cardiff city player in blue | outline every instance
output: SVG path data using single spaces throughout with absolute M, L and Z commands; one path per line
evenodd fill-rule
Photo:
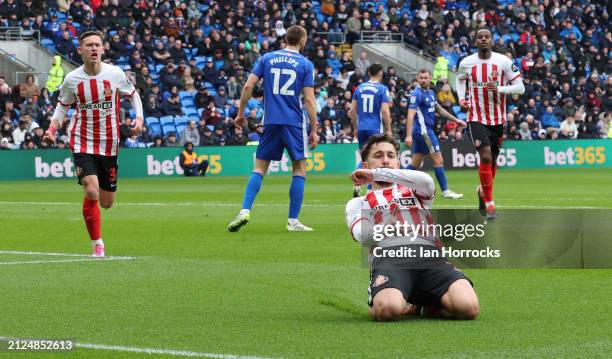
M 360 150 L 371 136 L 382 133 L 383 125 L 386 134 L 392 137 L 391 120 L 389 105 L 391 101 L 388 88 L 381 83 L 383 76 L 383 66 L 379 64 L 373 64 L 368 69 L 369 81 L 363 83 L 358 86 L 353 94 L 353 98 L 351 108 L 348 114 L 352 121 L 353 127 L 357 133 Z M 355 186 L 353 190 L 353 197 L 360 197 L 360 186 Z
M 430 89 L 431 81 L 431 73 L 425 69 L 421 69 L 417 75 L 418 86 L 412 92 L 410 96 L 409 107 L 407 118 L 407 129 L 405 143 L 408 147 L 412 147 L 412 162 L 407 169 L 420 169 L 425 155 L 429 155 L 433 162 L 435 175 L 442 191 L 442 198 L 451 199 L 459 199 L 463 197 L 463 194 L 453 192 L 448 186 L 443 165 L 443 159 L 435 131 L 435 113 L 438 112 L 444 117 L 458 124 L 459 128 L 465 127 L 466 123 L 460 120 L 445 110 L 438 104 L 434 91 Z M 418 123 L 414 124 L 415 115 Z
M 258 81 L 263 78 L 264 102 L 264 116 L 263 120 L 264 130 L 257 148 L 255 165 L 247 184 L 240 212 L 227 228 L 230 232 L 235 232 L 250 221 L 250 212 L 256 196 L 261 187 L 264 176 L 271 161 L 280 161 L 286 149 L 292 161 L 293 175 L 289 192 L 290 198 L 287 231 L 312 231 L 313 229 L 302 224 L 298 219 L 303 200 L 306 169 L 306 160 L 308 149 L 306 124 L 300 97 L 303 91 L 305 108 L 310 122 L 310 150 L 314 149 L 319 139 L 317 133 L 316 105 L 314 91 L 314 67 L 312 62 L 299 53 L 307 43 L 307 31 L 299 26 L 292 26 L 287 29 L 285 40 L 287 46 L 283 49 L 265 54 L 256 65 L 242 90 L 238 114 L 235 120 L 235 125 L 244 128 L 248 125 L 244 115 L 247 104 Z

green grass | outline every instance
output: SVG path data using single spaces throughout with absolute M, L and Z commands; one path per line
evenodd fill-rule
M 466 270 L 476 287 L 481 303 L 481 316 L 474 322 L 415 320 L 385 324 L 371 322 L 366 314 L 368 271 L 360 265 L 360 248 L 350 239 L 342 215 L 352 188 L 346 176 L 318 176 L 308 177 L 301 221 L 317 230 L 313 233 L 287 233 L 285 227 L 288 203 L 289 177 L 267 177 L 253 209 L 252 222 L 239 233 L 227 233 L 225 227 L 238 211 L 246 178 L 180 178 L 120 180 L 115 208 L 103 212 L 103 230 L 108 256 L 135 256 L 133 260 L 0 265 L 0 336 L 39 338 L 68 338 L 87 343 L 269 357 L 482 357 L 607 357 L 612 349 L 612 325 L 608 314 L 612 312 L 612 270 Z M 26 182 L 0 182 L 0 250 L 89 254 L 90 248 L 81 215 L 81 191 L 74 181 L 51 180 Z M 529 206 L 559 207 L 580 206 L 612 208 L 611 170 L 561 170 L 501 171 L 494 185 L 498 207 Z M 437 199 L 434 207 L 475 206 L 476 171 L 448 172 L 450 187 L 467 195 L 464 200 L 452 202 Z M 75 352 L 44 356 L 50 357 L 108 358 L 149 357 L 149 355 L 78 348 Z M 0 254 L 0 262 L 73 259 L 78 258 Z M 12 354 L 0 351 L 0 357 Z

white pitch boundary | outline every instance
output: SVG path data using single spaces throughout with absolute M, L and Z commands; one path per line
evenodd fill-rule
M 166 206 L 170 207 L 175 206 L 190 206 L 213 207 L 233 207 L 238 208 L 239 204 L 220 202 L 118 202 L 116 206 Z M 612 209 L 609 207 L 587 206 L 561 206 L 539 205 L 497 205 L 497 209 Z M 23 201 L 0 201 L 0 204 L 9 205 L 82 205 L 78 202 L 45 202 Z M 476 209 L 475 205 L 458 205 L 450 204 L 438 204 L 434 209 Z M 345 203 L 330 203 L 326 204 L 320 203 L 304 203 L 302 207 L 332 207 L 334 206 L 345 207 Z M 254 204 L 260 206 L 287 207 L 288 203 L 262 202 Z
M 94 258 L 90 255 L 70 253 L 37 252 L 26 251 L 22 251 L 0 250 L 0 254 L 24 255 L 37 256 L 50 256 L 73 257 L 80 257 L 80 259 L 70 259 L 48 260 L 17 261 L 5 262 L 0 262 L 0 265 L 8 265 L 31 264 L 63 263 L 75 262 L 98 261 L 107 261 L 130 260 L 135 259 L 135 257 L 125 256 L 112 256 L 101 258 Z
M 152 355 L 167 355 L 181 357 L 197 357 L 204 358 L 227 359 L 266 359 L 268 358 L 248 355 L 244 356 L 240 355 L 199 352 L 178 350 L 151 348 L 142 348 L 130 346 L 112 345 L 106 345 L 76 342 L 74 347 L 79 348 L 98 350 L 123 352 L 140 353 Z M 0 337 L 0 341 L 13 340 L 25 340 L 12 337 Z

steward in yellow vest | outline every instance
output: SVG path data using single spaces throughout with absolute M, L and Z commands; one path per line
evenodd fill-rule
M 205 176 L 209 163 L 206 159 L 201 162 L 198 162 L 198 156 L 193 150 L 193 143 L 187 141 L 184 146 L 185 149 L 181 152 L 180 157 L 180 166 L 184 171 L 184 176 Z

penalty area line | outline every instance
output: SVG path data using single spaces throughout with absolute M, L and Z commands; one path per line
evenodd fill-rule
M 131 257 L 107 257 L 105 258 L 85 258 L 79 259 L 57 260 L 47 260 L 25 261 L 18 261 L 4 262 L 0 262 L 0 265 L 10 265 L 31 264 L 47 264 L 58 263 L 81 262 L 89 262 L 108 261 L 112 261 L 127 260 L 134 259 Z

